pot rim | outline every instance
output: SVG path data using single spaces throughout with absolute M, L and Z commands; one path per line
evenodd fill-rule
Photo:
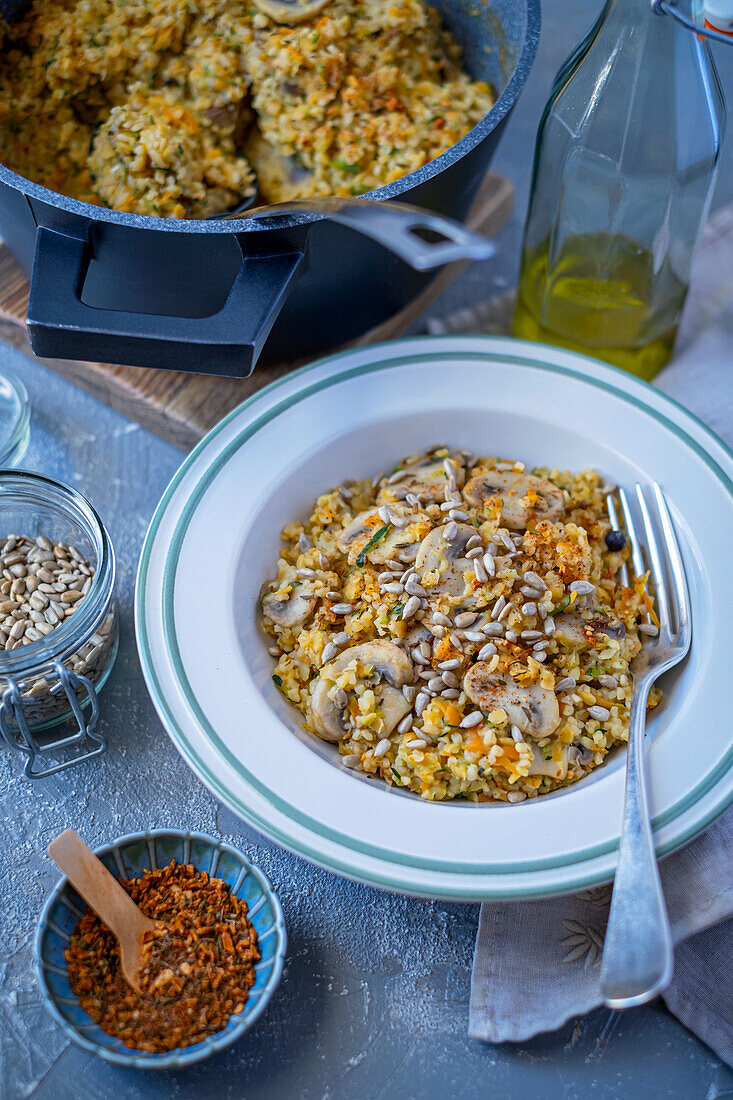
M 74 199 L 29 180 L 0 163 L 0 181 L 30 198 L 94 222 L 105 222 L 134 228 L 169 232 L 238 234 L 272 228 L 275 220 L 279 229 L 286 229 L 324 219 L 324 214 L 303 212 L 262 218 L 172 219 L 123 212 Z M 498 126 L 516 102 L 532 68 L 539 41 L 541 17 L 540 0 L 525 0 L 527 17 L 525 36 L 512 75 L 491 110 L 461 139 L 442 154 L 418 169 L 385 186 L 366 193 L 359 197 L 374 201 L 394 200 L 438 175 L 468 154 Z

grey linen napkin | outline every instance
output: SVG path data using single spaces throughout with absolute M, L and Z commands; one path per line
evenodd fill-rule
M 602 1003 L 599 987 L 600 961 L 611 896 L 611 885 L 549 900 L 482 905 L 473 967 L 469 1023 L 470 1037 L 496 1042 L 518 1041 L 559 1027 L 570 1018 L 587 1012 Z M 724 1061 L 733 1066 L 733 809 L 729 809 L 708 831 L 680 851 L 664 860 L 660 869 L 676 946 L 674 980 L 662 996 L 668 1008 Z M 687 305 L 678 336 L 674 359 L 659 375 L 655 384 L 711 427 L 729 446 L 733 439 L 733 205 L 717 213 L 707 228 L 696 260 Z M 513 307 L 513 295 L 505 295 L 428 324 L 432 333 L 468 332 L 507 333 Z

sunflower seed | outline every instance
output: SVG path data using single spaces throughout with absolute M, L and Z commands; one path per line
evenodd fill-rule
M 421 597 L 425 597 L 427 594 L 425 589 L 418 582 L 414 574 L 409 577 L 405 583 L 405 589 L 409 594 Z
M 361 758 L 359 754 L 347 754 L 339 758 L 342 765 L 350 769 L 356 768 L 360 762 Z
M 425 691 L 420 691 L 415 698 L 414 709 L 418 717 L 421 717 L 430 700 L 429 696 Z
M 402 469 L 395 472 L 387 478 L 387 484 L 392 485 L 398 481 L 402 480 L 407 476 L 409 471 L 406 469 Z
M 482 647 L 478 654 L 478 660 L 483 661 L 496 654 L 497 648 L 495 644 L 491 643 L 488 643 Z
M 420 601 L 419 597 L 412 595 L 408 600 L 405 605 L 401 616 L 402 620 L 406 620 L 412 617 L 420 607 Z
M 463 511 L 459 509 L 451 509 L 448 514 L 451 520 L 456 521 L 462 522 L 468 520 L 468 514 Z
M 408 516 L 403 516 L 390 511 L 389 520 L 392 526 L 398 529 L 404 528 L 411 522 L 411 518 Z
M 588 581 L 582 580 L 574 581 L 570 584 L 570 591 L 575 593 L 580 596 L 589 595 L 595 592 L 595 585 Z
M 530 570 L 525 573 L 523 578 L 525 582 L 538 588 L 541 590 L 545 590 L 547 586 L 544 580 L 535 572 Z
M 520 634 L 521 638 L 526 641 L 533 641 L 538 640 L 542 638 L 542 632 L 537 630 L 523 630 Z
M 460 723 L 461 728 L 469 729 L 483 722 L 483 714 L 479 711 L 473 711 L 466 716 Z
M 405 733 L 411 729 L 413 719 L 413 715 L 409 712 L 398 724 L 397 728 L 399 733 Z
M 402 689 L 402 693 L 407 702 L 414 703 L 417 695 L 417 687 L 414 685 L 403 685 Z
M 537 607 L 536 603 L 528 601 L 521 606 L 521 612 L 524 616 L 528 617 L 537 616 Z
M 593 705 L 588 708 L 589 715 L 596 720 L 603 721 L 607 720 L 610 716 L 610 710 L 604 707 L 597 705 Z
M 533 653 L 541 652 L 547 649 L 550 643 L 548 640 L 542 640 L 533 645 L 532 649 Z
M 553 635 L 556 629 L 555 619 L 551 616 L 548 616 L 544 622 L 543 627 L 545 634 L 549 636 Z
M 507 604 L 506 598 L 502 593 L 496 601 L 491 612 L 491 619 L 497 621 Z
M 438 664 L 438 668 L 443 671 L 448 671 L 453 670 L 461 666 L 461 660 L 456 658 L 452 658 L 441 662 Z
M 477 548 L 483 548 L 483 541 L 481 535 L 477 533 L 471 536 L 467 542 L 466 545 L 467 550 L 471 550 Z
M 422 655 L 423 654 L 416 648 L 411 651 L 412 658 L 418 665 L 425 666 L 430 665 L 430 660 Z
M 489 576 L 480 558 L 476 558 L 474 562 L 474 574 L 476 579 L 480 584 L 484 584 L 489 580 Z
M 460 652 L 463 652 L 463 647 L 462 642 L 458 635 L 454 633 L 450 633 L 449 637 L 451 642 L 452 646 Z
M 526 800 L 527 796 L 525 792 L 519 791 L 512 791 L 507 794 L 507 798 L 508 802 L 513 804 L 517 804 Z
M 382 738 L 377 744 L 373 751 L 373 756 L 376 758 L 383 756 L 391 748 L 391 741 L 387 738 Z
M 533 653 L 533 658 L 538 662 L 543 664 L 546 660 L 548 655 L 544 652 L 540 651 L 541 652 Z
M 454 620 L 455 626 L 461 629 L 465 629 L 475 622 L 478 617 L 476 613 L 470 612 L 464 612 L 457 615 Z
M 348 696 L 345 690 L 341 688 L 337 688 L 333 695 L 332 700 L 338 709 L 344 709 L 348 702 Z
M 484 638 L 483 632 L 479 630 L 469 630 L 464 632 L 464 637 L 466 641 L 473 642 L 482 642 Z
M 449 684 L 445 684 L 443 678 L 439 677 L 432 677 L 427 683 L 428 688 L 432 691 L 437 692 L 441 691 L 446 686 L 454 686 Z
M 458 526 L 452 519 L 445 528 L 444 533 L 445 539 L 450 542 L 454 541 L 458 535 Z
M 571 677 L 565 677 L 558 682 L 555 686 L 555 692 L 562 692 L 575 689 L 577 685 L 575 678 Z
M 656 637 L 659 633 L 659 628 L 655 625 L 651 623 L 640 623 L 637 628 L 639 633 L 643 634 L 650 637 Z
M 500 532 L 499 537 L 501 541 L 508 551 L 514 552 L 515 548 L 515 545 L 511 537 L 505 532 Z
M 618 681 L 615 676 L 603 674 L 604 675 L 599 675 L 598 680 L 601 686 L 611 690 L 616 688 L 618 685 Z
M 304 553 L 313 547 L 313 543 L 310 537 L 303 532 L 298 536 L 298 541 L 300 550 Z
M 334 604 L 331 607 L 331 611 L 338 616 L 344 616 L 350 614 L 352 611 L 352 604 L 345 602 Z
M 494 556 L 489 551 L 483 554 L 482 563 L 489 577 L 495 577 L 496 565 Z
M 321 656 L 322 664 L 325 664 L 338 654 L 340 648 L 332 642 L 329 642 L 324 648 Z
M 483 554 L 483 550 L 482 546 L 478 545 L 470 549 L 467 549 L 464 556 L 469 560 L 480 558 Z
M 404 586 L 398 582 L 391 582 L 381 586 L 382 590 L 387 593 L 397 595 L 401 595 L 404 590 Z
M 448 627 L 453 625 L 451 620 L 445 615 L 437 611 L 432 613 L 432 622 Z
M 512 737 L 516 743 L 520 743 L 524 740 L 524 736 L 521 730 L 517 725 L 513 724 L 510 731 Z
M 450 670 L 447 670 L 442 672 L 442 679 L 445 686 L 452 688 L 457 687 L 459 682 L 458 678 L 454 672 Z
M 461 693 L 455 688 L 450 688 L 446 687 L 440 693 L 442 698 L 449 699 L 457 699 Z
M 456 501 L 452 498 L 452 494 L 446 493 L 447 499 L 439 505 L 440 510 L 444 512 L 449 512 L 455 507 Z
M 529 599 L 536 600 L 542 595 L 542 591 L 532 586 L 526 585 L 522 585 L 520 588 L 520 593 Z
M 297 575 L 301 577 L 309 579 L 317 576 L 316 571 L 310 568 L 304 567 L 296 570 Z
M 501 637 L 504 633 L 504 628 L 501 623 L 493 622 L 489 622 L 482 627 L 482 633 L 488 637 Z

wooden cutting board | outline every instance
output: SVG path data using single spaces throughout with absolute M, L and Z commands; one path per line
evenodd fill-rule
M 230 379 L 184 373 L 66 360 L 40 359 L 43 364 L 93 394 L 104 402 L 158 435 L 185 450 L 190 449 L 229 411 L 257 390 L 301 364 L 294 362 L 256 368 L 248 379 Z M 5 246 L 0 244 L 0 337 L 32 357 L 25 324 L 28 295 L 28 282 Z M 489 173 L 482 184 L 467 220 L 468 226 L 492 238 L 511 216 L 515 191 L 510 181 L 494 173 Z M 467 265 L 458 263 L 441 270 L 421 294 L 393 317 L 353 342 L 351 347 L 398 337 L 406 332 L 430 304 Z

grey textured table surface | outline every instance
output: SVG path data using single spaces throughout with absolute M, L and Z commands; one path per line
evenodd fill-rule
M 161 493 L 180 461 L 180 453 L 14 352 L 0 348 L 0 365 L 16 370 L 29 388 L 33 405 L 32 443 L 24 465 L 74 484 L 91 499 L 108 525 L 118 554 L 122 641 L 117 664 L 103 695 L 103 726 L 111 747 L 101 760 L 33 786 L 19 776 L 18 760 L 0 752 L 0 887 L 3 901 L 0 928 L 0 1097 L 60 1100 L 171 1097 L 223 1098 L 263 1097 L 344 1098 L 511 1095 L 517 1098 L 652 1097 L 716 1098 L 733 1095 L 733 1074 L 658 1004 L 621 1014 L 603 1009 L 525 1044 L 495 1047 L 470 1041 L 466 1036 L 470 972 L 478 908 L 416 901 L 350 884 L 284 853 L 245 827 L 215 801 L 181 761 L 157 719 L 142 680 L 134 645 L 132 595 L 137 561 L 145 530 Z M 233 1049 L 184 1073 L 148 1076 L 109 1067 L 69 1044 L 44 1011 L 31 971 L 31 944 L 36 915 L 58 874 L 43 853 L 49 840 L 64 827 L 74 826 L 95 846 L 125 832 L 165 825 L 195 828 L 220 835 L 242 848 L 268 872 L 282 900 L 291 943 L 284 980 L 263 1020 Z M 517 181 L 519 211 L 500 239 L 503 255 L 492 265 L 473 268 L 433 309 L 441 313 L 506 288 L 514 281 L 534 130 L 555 69 L 600 5 L 598 0 L 546 0 L 539 61 L 503 140 L 494 166 Z M 729 142 L 715 204 L 733 198 L 733 153 Z M 733 64 L 717 50 L 729 96 L 733 99 Z

